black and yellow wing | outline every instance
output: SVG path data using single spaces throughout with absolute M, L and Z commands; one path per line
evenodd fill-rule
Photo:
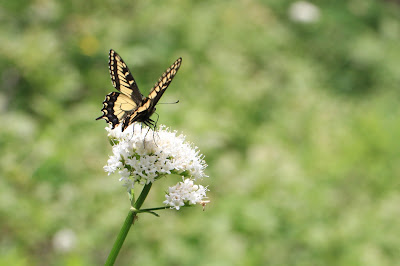
M 150 107 L 148 108 L 154 108 L 165 91 L 172 81 L 172 80 L 181 66 L 182 58 L 178 58 L 162 75 L 152 88 L 148 97 L 146 98 L 150 99 Z
M 153 87 L 150 92 L 149 96 L 144 99 L 142 105 L 134 112 L 125 119 L 124 125 L 124 129 L 131 124 L 136 121 L 145 123 L 148 122 L 152 123 L 150 116 L 154 113 L 156 104 L 159 100 L 169 85 L 179 69 L 183 58 L 178 58 L 162 75 L 157 83 Z
M 143 100 L 143 97 L 139 90 L 137 85 L 129 69 L 118 53 L 111 49 L 109 53 L 109 72 L 113 86 L 122 93 L 114 92 L 108 94 L 103 102 L 103 110 L 102 108 L 103 115 L 95 120 L 104 119 L 111 124 L 113 128 L 126 119 L 125 118 L 137 109 L 141 104 Z
M 123 122 L 122 131 L 123 131 L 131 124 L 134 122 L 141 122 L 147 125 L 154 125 L 154 121 L 149 118 L 155 112 L 155 106 L 169 85 L 176 74 L 182 62 L 182 58 L 177 59 L 163 74 L 151 90 L 149 96 L 145 98 L 143 98 L 133 77 L 127 66 L 120 56 L 114 51 L 114 50 L 110 50 L 109 57 L 109 68 L 112 84 L 119 92 L 112 92 L 108 94 L 103 102 L 102 115 L 95 120 L 104 119 L 111 124 L 113 128 Z
M 119 123 L 124 121 L 128 115 L 138 108 L 138 105 L 129 97 L 123 94 L 116 92 L 112 92 L 108 94 L 103 102 L 103 107 L 102 109 L 103 115 L 95 119 L 97 120 L 101 119 L 105 119 L 107 123 L 111 123 L 113 129 L 120 124 Z
M 109 53 L 109 70 L 113 86 L 119 91 L 134 100 L 136 104 L 140 104 L 143 97 L 139 90 L 137 85 L 130 71 L 125 63 L 119 55 L 115 51 L 111 49 Z

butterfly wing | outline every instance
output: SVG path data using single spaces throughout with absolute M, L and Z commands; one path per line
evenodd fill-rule
M 146 97 L 150 100 L 149 109 L 150 109 L 154 108 L 165 91 L 168 87 L 174 77 L 181 66 L 182 58 L 178 58 L 162 75 L 152 88 L 148 97 Z
M 109 70 L 113 86 L 119 91 L 125 95 L 131 98 L 138 106 L 142 101 L 143 97 L 139 90 L 137 85 L 132 75 L 127 66 L 120 56 L 113 50 L 111 49 L 109 53 Z
M 131 98 L 124 94 L 116 92 L 112 92 L 108 94 L 103 102 L 103 110 L 102 108 L 103 115 L 97 118 L 96 120 L 102 119 L 102 118 L 106 120 L 106 122 L 111 124 L 113 129 L 121 122 L 125 120 L 132 111 L 137 109 L 138 106 Z
M 159 80 L 154 86 L 151 90 L 149 96 L 143 100 L 142 105 L 135 111 L 126 118 L 123 125 L 123 130 L 132 123 L 137 121 L 140 122 L 145 122 L 149 121 L 150 117 L 155 110 L 155 106 L 169 85 L 179 69 L 183 58 L 178 58 L 163 74 L 159 79 Z
M 103 115 L 95 120 L 104 119 L 114 127 L 120 124 L 142 104 L 143 98 L 133 77 L 127 66 L 120 56 L 112 48 L 109 53 L 109 70 L 113 86 L 122 93 L 114 92 L 108 94 L 103 102 L 103 110 L 102 108 Z

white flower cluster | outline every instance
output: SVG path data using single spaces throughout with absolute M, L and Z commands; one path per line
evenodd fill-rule
M 304 1 L 296 1 L 291 4 L 289 10 L 289 17 L 292 21 L 302 23 L 312 23 L 317 22 L 320 18 L 320 11 L 318 7 L 310 2 Z
M 171 131 L 164 126 L 160 126 L 159 130 L 154 131 L 137 123 L 133 123 L 122 133 L 120 125 L 113 129 L 106 127 L 106 129 L 113 145 L 113 155 L 110 156 L 104 169 L 109 174 L 117 172 L 121 175 L 120 181 L 123 181 L 128 190 L 132 189 L 135 183 L 148 184 L 167 174 L 175 174 L 188 177 L 189 183 L 207 177 L 204 172 L 207 165 L 204 160 L 204 156 L 200 153 L 198 149 L 191 144 L 185 141 L 185 136 L 181 135 L 177 135 L 177 131 Z M 191 185 L 197 191 L 202 191 L 201 196 L 195 197 L 199 199 L 205 196 L 206 189 L 203 186 Z M 186 201 L 190 201 L 194 205 L 194 194 L 190 199 L 186 194 L 179 197 Z M 178 192 L 187 193 L 187 191 L 177 189 L 180 183 L 175 186 L 175 197 Z M 168 201 L 168 193 L 166 204 L 175 208 L 176 204 L 172 205 L 172 201 Z
M 200 185 L 195 185 L 192 179 L 184 179 L 183 182 L 179 182 L 178 184 L 174 186 L 169 188 L 168 194 L 166 194 L 166 199 L 163 203 L 169 206 L 178 210 L 187 203 L 189 205 L 205 202 L 203 200 L 206 196 L 207 188 Z

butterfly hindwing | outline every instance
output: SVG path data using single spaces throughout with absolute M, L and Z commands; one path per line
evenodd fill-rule
M 109 57 L 109 69 L 113 86 L 120 92 L 112 92 L 108 94 L 103 102 L 103 115 L 95 120 L 104 119 L 111 124 L 113 129 L 122 122 L 122 132 L 131 124 L 135 122 L 140 122 L 150 126 L 155 126 L 154 121 L 150 119 L 155 110 L 155 106 L 171 82 L 180 67 L 183 58 L 178 58 L 163 74 L 151 90 L 149 96 L 145 98 L 141 94 L 133 77 L 127 66 L 120 56 L 114 51 L 114 50 L 110 50 Z
M 122 93 L 130 97 L 139 105 L 143 97 L 139 90 L 137 85 L 130 71 L 125 63 L 119 55 L 115 51 L 111 49 L 109 53 L 109 70 L 111 78 L 112 83 L 115 88 Z
M 112 92 L 108 94 L 103 102 L 103 110 L 102 108 L 103 115 L 97 118 L 96 120 L 103 118 L 112 125 L 112 128 L 115 128 L 120 122 L 125 120 L 125 119 L 132 110 L 136 110 L 138 105 L 129 97 L 123 94 L 116 92 Z

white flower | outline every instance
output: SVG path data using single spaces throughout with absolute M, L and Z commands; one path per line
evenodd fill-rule
M 290 19 L 296 22 L 305 23 L 312 23 L 318 21 L 320 17 L 320 13 L 319 8 L 315 5 L 309 2 L 305 1 L 298 1 L 291 4 L 291 5 L 289 9 L 289 15 Z
M 120 181 L 122 181 L 128 190 L 132 189 L 135 183 L 144 184 L 152 183 L 161 177 L 170 174 L 176 174 L 189 178 L 170 188 L 167 199 L 164 203 L 174 208 L 178 209 L 186 203 L 191 204 L 199 203 L 205 196 L 207 189 L 200 185 L 194 185 L 194 181 L 198 181 L 207 176 L 204 171 L 207 166 L 204 160 L 204 156 L 199 152 L 198 148 L 185 141 L 185 136 L 181 135 L 177 135 L 177 131 L 171 131 L 164 126 L 160 126 L 160 130 L 154 131 L 147 127 L 143 127 L 138 123 L 134 123 L 127 128 L 122 133 L 120 125 L 113 129 L 109 125 L 106 129 L 113 144 L 112 153 L 103 169 L 110 174 L 117 172 L 121 175 Z
M 195 185 L 192 179 L 184 179 L 183 182 L 180 182 L 174 186 L 169 188 L 169 190 L 165 197 L 167 198 L 163 203 L 172 208 L 178 209 L 186 204 L 191 205 L 199 203 L 204 204 L 203 198 L 207 197 L 206 196 L 207 188 L 200 185 Z
M 70 229 L 61 229 L 54 235 L 52 240 L 54 249 L 59 252 L 64 253 L 71 251 L 76 245 L 76 235 L 74 231 Z

